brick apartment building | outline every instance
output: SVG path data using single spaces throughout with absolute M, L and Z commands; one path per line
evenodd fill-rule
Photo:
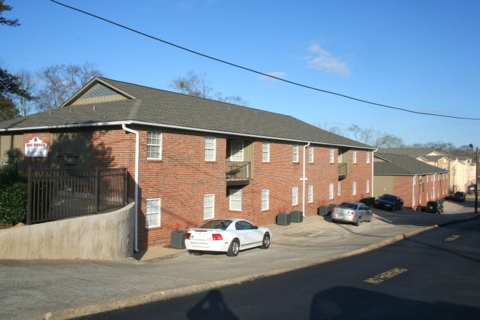
M 428 201 L 433 200 L 437 200 L 446 197 L 449 193 L 449 175 L 448 170 L 431 165 L 416 159 L 408 155 L 382 152 L 375 152 L 374 163 L 374 191 L 373 196 L 378 197 L 384 194 L 394 194 L 401 197 L 404 201 L 404 206 L 414 209 L 425 206 Z
M 6 121 L 0 123 L 0 151 L 2 155 L 2 165 L 25 170 L 29 167 L 69 169 L 126 167 L 128 172 L 128 201 L 136 201 L 137 230 L 135 240 L 139 250 L 169 244 L 172 231 L 200 225 L 205 220 L 218 217 L 239 217 L 248 219 L 258 225 L 275 223 L 277 213 L 301 210 L 305 216 L 316 215 L 319 206 L 373 196 L 373 154 L 374 148 L 326 131 L 289 116 L 264 111 L 98 77 L 93 79 L 59 108 L 53 110 Z M 32 152 L 26 147 L 35 141 L 46 146 L 42 153 Z

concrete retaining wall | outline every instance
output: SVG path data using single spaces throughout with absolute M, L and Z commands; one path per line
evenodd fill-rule
M 66 259 L 105 260 L 115 260 L 133 256 L 134 236 L 134 203 L 130 203 L 122 209 L 112 212 L 32 225 L 12 228 L 0 231 L 0 259 L 16 259 L 20 260 L 47 259 L 57 260 Z

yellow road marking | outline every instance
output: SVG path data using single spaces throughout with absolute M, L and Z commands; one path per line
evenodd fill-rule
M 394 268 L 394 269 L 384 272 L 373 277 L 365 280 L 363 281 L 365 282 L 373 284 L 378 284 L 384 281 L 384 280 L 392 278 L 398 275 L 407 271 L 409 270 L 402 268 Z
M 453 235 L 445 239 L 445 241 L 453 241 L 459 238 L 461 235 Z

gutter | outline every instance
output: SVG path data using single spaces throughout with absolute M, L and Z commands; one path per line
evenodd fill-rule
M 135 213 L 134 248 L 134 252 L 139 252 L 138 245 L 138 219 L 139 203 L 138 205 L 139 197 L 139 155 L 140 141 L 139 132 L 126 127 L 125 123 L 121 125 L 126 132 L 134 133 L 136 137 L 135 148 L 135 175 L 134 179 L 135 183 Z

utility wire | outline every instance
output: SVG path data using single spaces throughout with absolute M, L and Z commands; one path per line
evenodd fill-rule
M 411 110 L 387 105 L 373 102 L 357 98 L 343 94 L 322 89 L 302 84 L 297 82 L 291 81 L 268 74 L 236 64 L 217 58 L 192 50 L 170 42 L 161 39 L 123 25 L 107 19 L 68 5 L 62 3 L 55 0 L 49 0 L 52 2 L 65 7 L 106 22 L 146 37 L 169 45 L 177 48 L 203 57 L 212 60 L 257 74 L 271 78 L 290 84 L 308 89 L 342 97 L 348 99 L 385 108 L 416 114 L 464 120 L 472 120 L 479 121 L 480 118 L 475 118 L 454 116 L 415 111 Z

